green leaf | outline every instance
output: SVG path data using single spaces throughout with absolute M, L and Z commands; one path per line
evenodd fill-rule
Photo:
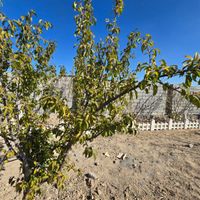
M 195 105 L 199 108 L 200 108 L 200 97 L 194 95 L 190 95 L 189 98 L 191 103 Z

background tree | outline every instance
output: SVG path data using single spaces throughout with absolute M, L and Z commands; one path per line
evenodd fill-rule
M 198 53 L 193 57 L 188 57 L 181 69 L 176 66 L 168 66 L 164 60 L 157 62 L 158 49 L 154 48 L 154 44 L 149 33 L 143 37 L 139 32 L 131 32 L 128 37 L 126 46 L 122 52 L 119 49 L 119 39 L 120 29 L 117 24 L 117 20 L 123 9 L 123 0 L 116 0 L 113 20 L 107 22 L 106 26 L 108 33 L 105 41 L 95 42 L 91 28 L 96 22 L 93 13 L 91 0 L 81 0 L 72 4 L 77 14 L 75 18 L 76 23 L 77 53 L 74 63 L 73 91 L 74 105 L 69 107 L 66 99 L 61 96 L 54 86 L 59 77 L 65 75 L 65 71 L 61 69 L 61 75 L 56 75 L 54 66 L 48 65 L 55 47 L 54 43 L 43 39 L 41 35 L 44 29 L 48 29 L 50 24 L 41 20 L 33 25 L 32 18 L 35 14 L 32 10 L 27 16 L 23 16 L 18 20 L 10 20 L 1 14 L 0 38 L 1 42 L 0 55 L 0 110 L 1 116 L 0 135 L 5 141 L 7 148 L 3 153 L 3 162 L 13 155 L 21 161 L 21 176 L 17 179 L 11 178 L 10 183 L 16 186 L 17 191 L 23 191 L 23 199 L 33 199 L 36 193 L 40 193 L 40 187 L 43 182 L 54 183 L 58 186 L 62 185 L 64 178 L 62 168 L 67 165 L 66 158 L 73 145 L 80 143 L 86 146 L 84 153 L 86 157 L 93 156 L 93 149 L 88 143 L 100 135 L 107 137 L 119 132 L 136 133 L 137 129 L 134 116 L 123 113 L 128 101 L 128 95 L 137 97 L 137 89 L 148 91 L 153 87 L 153 95 L 157 94 L 158 84 L 162 84 L 164 89 L 172 88 L 199 107 L 199 97 L 191 94 L 189 89 L 193 81 L 199 83 L 200 71 L 200 57 Z M 133 57 L 133 52 L 136 48 L 140 48 L 143 54 L 149 56 L 149 62 L 139 63 L 131 72 L 130 61 Z M 184 76 L 185 80 L 181 87 L 175 88 L 168 83 L 169 79 L 178 76 Z M 51 113 L 56 113 L 59 122 L 53 126 L 47 126 L 47 121 Z M 140 82 L 137 78 L 138 72 L 144 72 L 144 77 Z M 163 82 L 166 77 L 168 82 Z

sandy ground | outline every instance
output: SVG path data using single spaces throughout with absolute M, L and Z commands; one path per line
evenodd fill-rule
M 51 200 L 101 200 L 189 200 L 200 200 L 200 131 L 176 131 L 142 132 L 136 136 L 124 135 L 116 135 L 110 138 L 99 138 L 91 144 L 97 151 L 97 157 L 95 161 L 93 158 L 87 159 L 82 155 L 82 147 L 78 146 L 74 148 L 70 155 L 77 167 L 81 169 L 81 175 L 78 176 L 77 173 L 71 172 L 70 178 L 66 183 L 64 190 L 58 191 L 54 188 L 44 187 L 42 196 L 36 199 Z M 8 200 L 15 199 L 20 199 L 20 197 L 15 197 L 16 195 L 13 188 L 9 186 L 8 181 L 9 176 L 17 175 L 19 166 L 18 162 L 14 161 L 7 164 L 6 169 L 0 178 L 0 199 Z M 116 157 L 121 153 L 126 154 L 122 160 Z

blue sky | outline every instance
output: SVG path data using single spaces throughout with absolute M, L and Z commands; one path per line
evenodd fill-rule
M 155 42 L 155 46 L 161 49 L 161 58 L 164 58 L 170 64 L 180 64 L 184 59 L 184 55 L 192 55 L 196 52 L 200 52 L 200 0 L 125 0 L 125 6 L 123 15 L 119 18 L 119 23 L 121 27 L 121 49 L 125 44 L 127 35 L 132 31 L 136 29 L 144 34 L 148 33 L 152 35 Z M 39 19 L 41 18 L 49 21 L 55 25 L 53 29 L 45 33 L 45 37 L 56 41 L 57 45 L 57 49 L 53 58 L 52 63 L 58 65 L 65 65 L 69 73 L 73 65 L 73 58 L 75 54 L 75 50 L 73 46 L 76 41 L 74 37 L 75 26 L 73 18 L 74 14 L 72 7 L 73 0 L 3 0 L 3 7 L 0 8 L 2 12 L 11 18 L 16 18 L 27 13 L 30 9 L 34 9 L 37 13 Z M 105 35 L 105 18 L 109 18 L 112 17 L 112 11 L 114 0 L 93 0 L 94 9 L 97 20 L 97 24 L 94 30 L 96 34 L 96 39 L 103 38 Z M 141 61 L 144 59 L 140 56 L 136 59 Z

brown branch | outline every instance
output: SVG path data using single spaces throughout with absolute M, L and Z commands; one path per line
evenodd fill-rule
M 99 106 L 96 111 L 97 112 L 101 110 L 107 106 L 111 103 L 115 101 L 126 94 L 138 88 L 139 86 L 139 84 L 136 85 L 136 86 L 129 88 L 126 89 L 120 93 L 109 99 Z
M 97 112 L 101 110 L 107 106 L 111 103 L 115 101 L 126 94 L 127 94 L 132 91 L 137 89 L 142 81 L 146 80 L 144 79 L 141 81 L 136 85 L 130 88 L 125 89 L 125 90 L 111 98 L 106 101 L 99 106 L 96 111 Z M 172 74 L 171 78 L 178 75 L 182 75 L 187 72 L 189 71 L 189 69 L 185 69 L 183 70 L 179 70 L 174 74 Z M 168 74 L 164 74 L 160 76 L 159 79 L 161 78 L 169 77 L 168 76 Z M 158 80 L 157 84 L 158 83 L 159 83 L 163 85 L 164 83 L 160 80 Z M 179 88 L 171 88 L 175 90 L 176 90 L 180 93 L 181 92 L 177 90 Z

